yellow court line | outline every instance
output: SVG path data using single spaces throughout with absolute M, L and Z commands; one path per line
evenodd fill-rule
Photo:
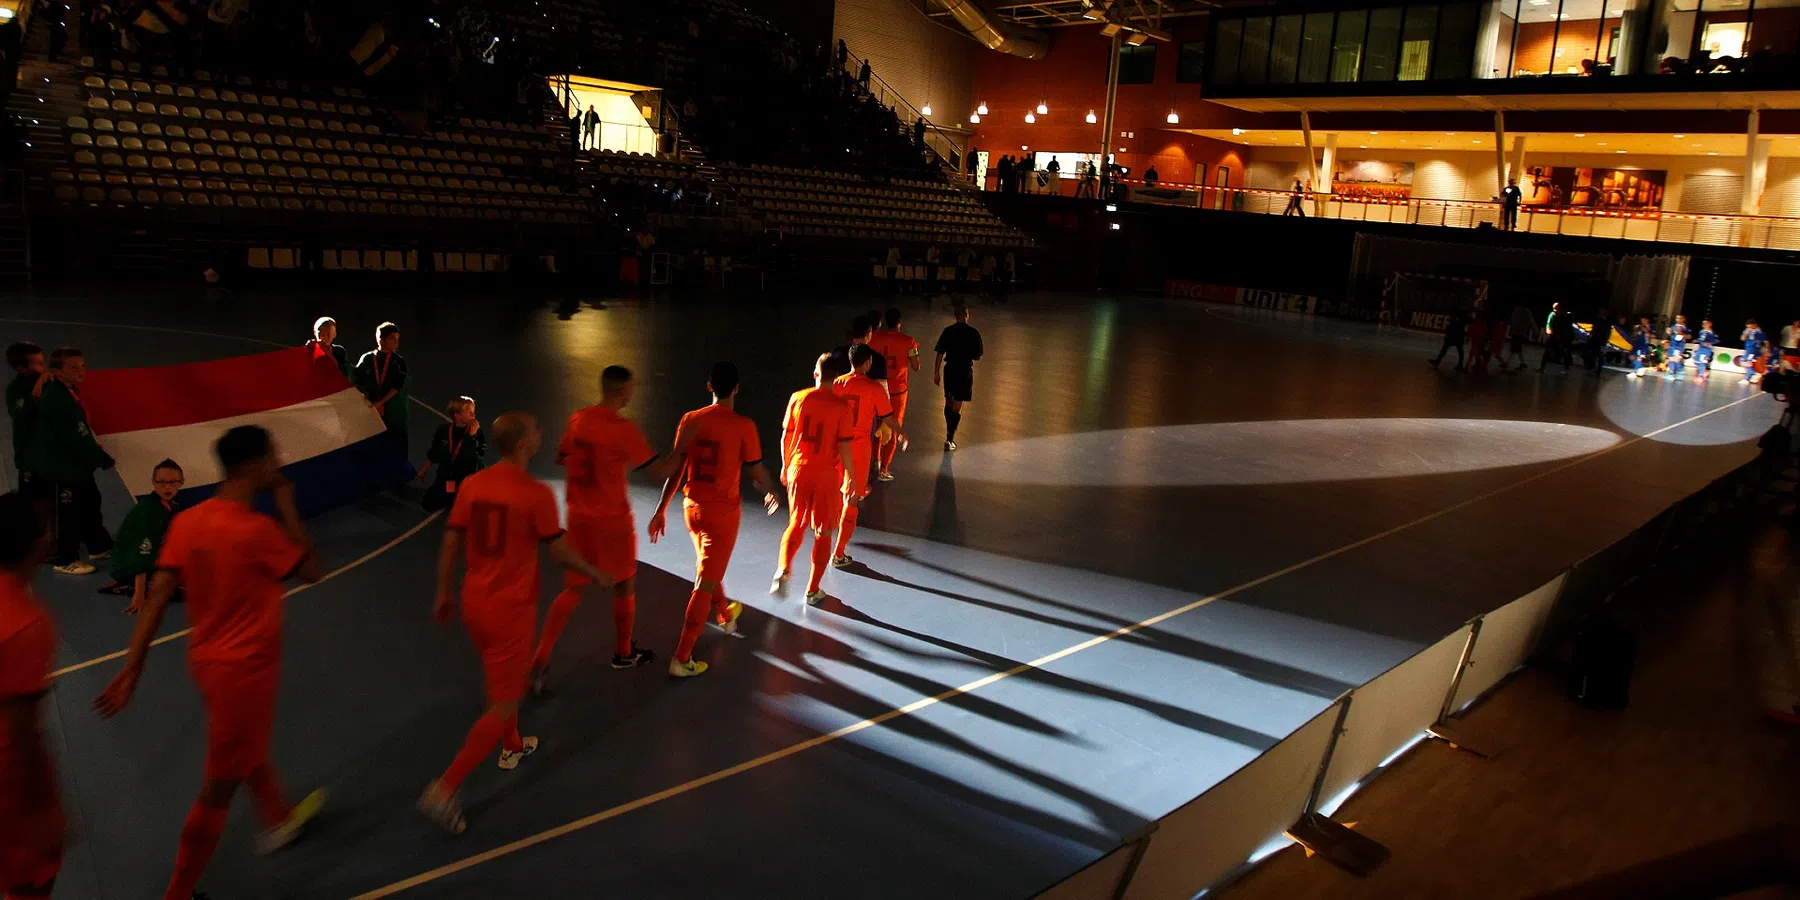
M 1133 624 L 1127 625 L 1055 652 L 838 729 L 620 805 L 511 842 L 353 897 L 352 900 L 376 900 L 394 895 L 597 824 L 840 739 L 1062 659 L 1278 579 L 1507 492 L 1741 404 L 1760 396 L 1759 392 L 1657 430 L 1614 445 L 1321 554 Z
M 256 338 L 177 328 L 113 323 L 99 323 L 53 320 L 0 318 L 0 323 L 70 327 L 111 328 L 186 335 L 237 341 L 285 349 L 294 346 Z M 433 513 L 400 535 L 367 554 L 323 576 L 317 583 L 297 585 L 282 596 L 286 599 L 339 576 L 364 564 L 421 531 L 442 514 L 441 510 Z M 50 673 L 51 680 L 107 662 L 123 658 L 129 653 L 127 649 L 78 663 Z M 150 646 L 154 647 L 181 639 L 192 633 L 190 628 L 154 638 Z M 447 422 L 451 419 L 441 411 L 412 396 L 412 402 Z

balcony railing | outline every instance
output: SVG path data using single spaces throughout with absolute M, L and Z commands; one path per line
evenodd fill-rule
M 1800 217 L 1725 215 L 1662 211 L 1571 208 L 1544 209 L 1520 206 L 1515 230 L 1528 233 L 1771 249 L 1800 250 Z M 1502 215 L 1499 202 L 1417 198 L 1384 201 L 1302 193 L 1300 206 L 1307 217 L 1460 228 L 1500 227 Z M 1160 182 L 1154 188 L 1134 179 L 1122 183 L 1128 201 L 1274 215 L 1285 214 L 1295 194 L 1288 190 L 1270 190 Z M 1062 177 L 1056 193 L 1075 197 L 1080 189 L 1078 178 Z M 1049 192 L 1033 183 L 1038 192 Z

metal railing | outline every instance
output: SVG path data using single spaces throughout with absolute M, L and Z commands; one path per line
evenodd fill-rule
M 1800 250 L 1800 217 L 1735 215 L 1675 212 L 1650 209 L 1624 210 L 1570 207 L 1549 209 L 1520 206 L 1514 231 L 1529 233 L 1769 249 Z M 1318 218 L 1461 228 L 1502 227 L 1502 205 L 1496 201 L 1473 201 L 1427 198 L 1380 200 L 1301 192 L 1299 214 Z M 1162 182 L 1150 186 L 1139 180 L 1124 180 L 1117 200 L 1274 215 L 1288 214 L 1296 192 L 1291 191 Z M 1076 197 L 1079 179 L 1064 173 L 1054 193 Z M 1049 188 L 1033 184 L 1027 193 L 1050 193 Z M 996 189 L 992 174 L 987 189 Z
M 925 150 L 947 173 L 958 173 L 963 159 L 962 145 L 940 128 L 876 73 L 871 62 L 871 74 L 866 89 L 877 101 L 895 112 L 900 133 L 909 137 L 913 135 L 916 123 L 922 119 L 926 125 Z M 836 65 L 837 50 L 835 44 L 831 50 L 834 71 L 854 83 L 859 82 L 860 70 L 865 60 L 845 48 L 843 66 Z

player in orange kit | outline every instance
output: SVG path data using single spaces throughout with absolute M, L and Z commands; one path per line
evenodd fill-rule
M 51 538 L 29 500 L 17 493 L 0 494 L 0 898 L 50 898 L 60 869 L 65 835 L 65 820 L 58 796 L 56 773 L 42 728 L 57 637 L 52 617 L 31 589 L 36 568 L 50 556 Z
M 743 605 L 726 597 L 722 583 L 737 538 L 741 516 L 740 480 L 742 467 L 750 466 L 752 484 L 764 494 L 765 509 L 772 515 L 779 507 L 774 481 L 762 463 L 759 438 L 754 422 L 734 410 L 740 375 L 734 364 L 722 362 L 713 366 L 708 388 L 714 399 L 711 405 L 685 414 L 678 425 L 671 461 L 680 468 L 667 481 L 647 530 L 653 543 L 666 533 L 666 509 L 677 487 L 685 487 L 683 512 L 696 549 L 696 579 L 685 614 L 685 621 L 669 670 L 672 677 L 694 677 L 707 671 L 707 663 L 692 660 L 692 649 L 709 616 L 727 633 L 734 632 Z
M 316 791 L 293 807 L 286 803 L 269 759 L 280 670 L 283 582 L 293 576 L 308 584 L 320 580 L 321 568 L 297 513 L 293 485 L 285 479 L 269 432 L 255 426 L 233 427 L 214 444 L 225 477 L 212 497 L 171 520 L 144 610 L 139 615 L 125 666 L 93 703 L 101 717 L 112 717 L 128 706 L 176 586 L 184 589 L 190 626 L 188 664 L 206 710 L 208 744 L 202 788 L 182 827 L 174 871 L 164 900 L 188 900 L 220 840 L 233 796 L 241 784 L 248 787 L 263 828 L 257 851 L 267 853 L 291 843 L 323 804 L 323 792 Z M 273 493 L 280 521 L 254 510 L 252 502 L 265 490 Z
M 867 343 L 885 359 L 887 378 L 887 388 L 891 405 L 894 411 L 893 424 L 896 433 L 882 443 L 878 449 L 879 471 L 877 477 L 882 482 L 892 481 L 891 464 L 901 443 L 897 430 L 903 427 L 908 398 L 909 374 L 921 368 L 919 343 L 902 331 L 902 312 L 897 308 L 888 308 L 885 313 L 885 329 L 876 330 Z
M 843 363 L 829 353 L 821 355 L 814 369 L 814 387 L 793 393 L 785 411 L 781 443 L 784 479 L 788 489 L 790 520 L 782 539 L 777 570 L 770 593 L 784 597 L 792 563 L 808 529 L 815 535 L 806 598 L 809 605 L 819 605 L 826 597 L 820 583 L 832 553 L 833 535 L 839 524 L 849 481 L 845 473 L 855 463 L 850 450 L 854 435 L 854 416 L 849 404 L 829 387 L 844 373 Z
M 612 575 L 616 644 L 611 667 L 624 670 L 648 663 L 654 654 L 634 643 L 636 547 L 635 528 L 627 493 L 626 478 L 628 470 L 650 468 L 657 479 L 666 479 L 671 472 L 653 465 L 658 457 L 635 422 L 619 414 L 631 401 L 636 386 L 631 370 L 611 365 L 601 373 L 602 402 L 573 413 L 557 450 L 557 462 L 567 470 L 568 541 L 584 559 Z M 589 583 L 587 576 L 571 569 L 565 573 L 565 585 L 547 614 L 533 659 L 532 684 L 534 691 L 541 691 L 552 650 Z
M 904 441 L 903 435 L 887 426 L 893 412 L 886 389 L 867 375 L 877 353 L 865 344 L 854 347 L 850 353 L 853 371 L 838 378 L 833 382 L 835 393 L 849 403 L 854 421 L 854 433 L 850 447 L 852 457 L 847 479 L 848 494 L 841 518 L 832 565 L 842 568 L 852 561 L 846 552 L 857 521 L 860 502 L 869 492 L 869 469 L 874 447 L 875 434 L 879 429 L 881 440 Z
M 539 746 L 536 738 L 519 736 L 517 706 L 528 688 L 540 577 L 537 546 L 545 543 L 556 562 L 603 587 L 611 587 L 614 578 L 583 559 L 564 538 L 554 492 L 531 476 L 526 467 L 542 445 L 537 422 L 528 414 L 513 412 L 496 418 L 491 431 L 503 459 L 461 482 L 440 551 L 434 617 L 447 623 L 454 612 L 454 581 L 457 558 L 466 555 L 466 572 L 462 587 L 462 615 L 483 664 L 487 706 L 446 771 L 427 786 L 417 805 L 422 813 L 453 834 L 467 829 L 459 793 L 463 781 L 497 745 L 501 746 L 498 767 L 510 771 Z

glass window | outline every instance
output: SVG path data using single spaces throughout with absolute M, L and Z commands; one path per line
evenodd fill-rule
M 1154 84 L 1155 74 L 1155 56 L 1156 44 L 1148 42 L 1140 46 L 1120 45 L 1119 84 Z
M 1749 33 L 1751 15 L 1745 0 L 1703 0 L 1696 28 L 1698 41 L 1694 59 L 1704 72 L 1741 71 L 1745 52 L 1745 46 Z M 1767 11 L 1759 10 L 1764 13 L 1760 18 L 1767 19 L 1771 17 Z
M 1332 38 L 1333 16 L 1330 12 L 1308 14 L 1305 18 L 1297 80 L 1303 83 L 1322 83 L 1326 81 L 1330 56 L 1330 46 Z
M 1482 78 L 1502 78 L 1511 76 L 1520 4 L 1525 0 L 1499 0 L 1485 7 L 1478 34 L 1474 68 L 1475 76 Z
M 1767 71 L 1766 62 L 1792 68 L 1795 52 L 1800 49 L 1800 0 L 1758 0 L 1747 44 L 1747 53 L 1756 71 Z
M 1554 52 L 1558 33 L 1560 4 L 1555 0 L 1524 0 L 1519 9 L 1518 26 L 1513 55 L 1513 72 L 1515 76 L 1549 74 L 1556 70 Z
M 1605 0 L 1601 39 L 1594 75 L 1635 74 L 1630 57 L 1623 49 L 1636 43 L 1642 44 L 1632 36 L 1640 33 L 1645 24 L 1644 19 L 1646 11 L 1638 0 Z
M 1434 6 L 1415 6 L 1406 8 L 1405 21 L 1401 37 L 1399 79 L 1409 81 L 1423 80 L 1427 77 L 1432 57 L 1433 41 L 1436 31 L 1438 8 Z
M 1550 69 L 1551 74 L 1566 75 L 1592 75 L 1600 61 L 1598 48 L 1602 37 L 1604 23 L 1603 0 L 1563 0 L 1559 13 Z
M 1395 79 L 1399 50 L 1400 36 L 1403 10 L 1397 7 L 1374 10 L 1370 16 L 1366 44 L 1366 57 L 1361 81 L 1391 81 Z
M 1652 49 L 1645 54 L 1649 70 L 1677 73 L 1691 72 L 1693 68 L 1690 63 L 1698 37 L 1696 26 L 1698 7 L 1696 0 L 1657 0 L 1660 14 L 1649 42 Z
M 1272 20 L 1269 16 L 1245 19 L 1243 33 L 1243 44 L 1240 53 L 1239 66 L 1240 82 L 1247 84 L 1265 84 L 1269 58 Z
M 1300 47 L 1302 16 L 1294 15 L 1276 16 L 1271 41 L 1269 80 L 1273 83 L 1292 83 L 1295 79 Z
M 1203 80 L 1205 60 L 1205 41 L 1187 41 L 1181 43 L 1178 48 L 1177 81 L 1183 83 L 1197 83 Z
M 1437 52 L 1432 65 L 1432 77 L 1436 79 L 1466 79 L 1476 75 L 1474 67 L 1476 33 L 1484 4 L 1476 2 L 1447 3 L 1442 7 L 1439 23 Z
M 1333 82 L 1357 82 L 1362 62 L 1364 36 L 1368 20 L 1368 12 L 1364 10 L 1338 12 L 1337 18 L 1330 77 Z
M 1216 32 L 1216 51 L 1213 56 L 1213 82 L 1217 84 L 1236 84 L 1238 72 L 1239 49 L 1242 37 L 1242 20 L 1233 19 L 1220 22 Z

